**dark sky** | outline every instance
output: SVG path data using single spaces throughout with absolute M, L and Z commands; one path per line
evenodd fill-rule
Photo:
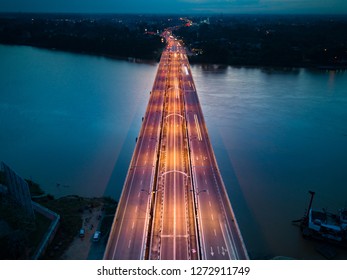
M 347 14 L 347 0 L 146 0 L 51 0 L 0 0 L 0 12 L 74 12 L 101 13 L 169 13 L 187 14 L 190 13 L 287 13 L 340 14 Z

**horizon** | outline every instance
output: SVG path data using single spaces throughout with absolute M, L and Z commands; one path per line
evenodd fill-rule
M 141 1 L 139 0 L 117 1 L 113 0 L 105 0 L 97 3 L 92 0 L 53 0 L 48 2 L 44 0 L 5 0 L 0 3 L 0 13 L 61 13 L 88 14 L 92 13 L 105 14 L 113 13 L 120 14 L 185 14 L 211 14 L 215 15 L 222 14 L 271 14 L 280 15 L 284 14 L 321 15 L 347 15 L 347 1 L 343 0 L 258 0 L 221 0 L 217 1 L 209 0 L 174 0 L 170 1 L 154 0 Z
M 166 13 L 134 12 L 70 12 L 63 12 L 65 11 L 57 12 L 42 12 L 44 11 L 36 12 L 16 12 L 14 11 L 10 12 L 6 12 L 0 11 L 0 15 L 108 15 L 106 16 L 113 15 L 127 15 L 140 16 L 144 15 L 149 16 L 175 16 L 184 17 L 207 16 L 214 16 L 212 17 L 221 16 L 295 16 L 299 16 L 320 17 L 324 16 L 326 17 L 333 16 L 342 17 L 346 16 L 345 14 L 333 13 L 314 13 L 316 14 L 308 13 L 284 13 L 286 12 L 280 13 L 214 13 L 210 12 L 200 13 L 188 13 L 184 14 L 180 13 Z

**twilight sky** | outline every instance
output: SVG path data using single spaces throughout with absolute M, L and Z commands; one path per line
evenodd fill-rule
M 287 13 L 332 14 L 347 14 L 347 0 L 1 0 L 0 5 L 0 12 L 72 12 L 101 13 L 177 13 L 181 14 L 198 13 Z

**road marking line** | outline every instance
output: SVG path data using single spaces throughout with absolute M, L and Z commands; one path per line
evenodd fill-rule
M 214 229 L 214 235 L 217 236 L 216 229 Z
M 184 69 L 187 76 L 189 75 L 189 72 L 187 66 L 184 65 Z
M 174 174 L 174 236 L 177 236 L 176 235 L 176 174 Z M 175 137 L 173 138 L 174 142 L 174 166 L 176 169 L 176 141 Z M 176 238 L 174 237 L 174 254 L 173 258 L 175 261 L 176 257 Z M 174 102 L 174 110 L 176 113 L 176 102 Z M 174 134 L 175 136 L 176 134 L 176 129 L 174 125 Z M 176 123 L 175 117 L 174 119 L 174 124 Z
M 227 248 L 225 252 L 227 252 L 230 258 L 235 259 L 240 259 L 238 253 L 235 249 L 236 249 L 236 246 L 233 238 L 232 235 L 229 235 L 226 224 L 222 224 L 222 221 L 219 221 L 221 230 L 223 235 L 224 242 Z M 228 237 L 228 241 L 227 243 L 227 239 Z M 229 247 L 230 246 L 232 247 Z
M 132 226 L 132 230 L 134 227 L 135 221 L 134 223 L 133 221 Z
M 212 213 L 211 216 L 212 220 L 214 220 L 214 217 Z
M 129 240 L 128 247 L 129 249 L 131 245 L 131 241 L 133 240 Z
M 224 257 L 225 253 L 226 251 L 227 253 L 227 249 L 225 249 L 222 245 L 222 254 Z
M 212 207 L 211 202 L 210 200 L 209 202 L 209 206 Z
M 188 238 L 189 236 L 189 234 L 181 235 L 176 235 L 170 234 L 168 235 L 160 235 L 161 238 L 174 238 L 172 237 L 181 238 Z
M 194 114 L 194 118 L 196 126 L 197 133 L 198 135 L 198 140 L 201 141 L 202 141 L 202 136 L 201 132 L 200 127 L 197 116 L 198 115 Z

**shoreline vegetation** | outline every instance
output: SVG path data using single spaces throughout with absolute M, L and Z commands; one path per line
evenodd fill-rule
M 26 179 L 28 184 L 32 200 L 41 205 L 56 213 L 60 216 L 60 224 L 56 233 L 52 241 L 43 255 L 41 259 L 51 259 L 55 260 L 60 259 L 78 235 L 81 228 L 84 227 L 85 221 L 82 216 L 86 213 L 91 213 L 96 209 L 101 208 L 100 221 L 100 229 L 102 233 L 102 237 L 105 242 L 107 241 L 109 232 L 113 222 L 113 218 L 117 207 L 117 202 L 113 199 L 109 197 L 83 197 L 76 195 L 70 195 L 58 198 L 44 192 L 39 185 L 31 180 Z M 0 254 L 0 259 L 30 259 L 32 255 L 36 250 L 38 245 L 41 241 L 48 229 L 50 222 L 47 218 L 38 213 L 35 213 L 36 219 L 36 226 L 32 228 L 28 227 L 26 222 L 25 215 L 10 203 L 0 197 L 0 221 L 3 227 L 5 226 L 7 233 L 0 237 L 0 247 L 4 249 Z M 0 184 L 4 182 L 3 173 L 0 171 Z
M 347 28 L 347 19 L 341 16 L 283 15 L 205 15 L 182 18 L 178 16 L 156 15 L 117 15 L 107 14 L 103 15 L 63 14 L 0 14 L 0 44 L 21 45 L 78 53 L 103 56 L 118 59 L 123 59 L 132 61 L 157 62 L 165 45 L 160 35 L 165 28 L 176 26 L 173 31 L 174 35 L 182 39 L 186 46 L 191 63 L 208 64 L 217 64 L 241 67 L 307 68 L 330 70 L 347 69 L 347 38 L 344 33 Z
M 95 209 L 102 208 L 102 212 L 100 224 L 100 229 L 102 233 L 103 240 L 107 241 L 110 230 L 117 205 L 117 202 L 111 198 L 107 197 L 100 197 L 88 198 L 75 195 L 71 195 L 55 199 L 48 195 L 34 201 L 53 211 L 60 215 L 60 225 L 54 239 L 48 247 L 42 259 L 56 260 L 61 258 L 72 243 L 78 236 L 79 230 L 84 227 L 86 221 L 82 218 L 85 212 L 92 213 Z

